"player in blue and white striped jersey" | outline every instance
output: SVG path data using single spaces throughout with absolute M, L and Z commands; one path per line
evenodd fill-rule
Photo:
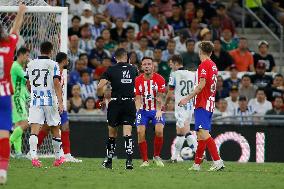
M 46 122 L 47 126 L 51 126 L 51 131 L 53 135 L 52 143 L 54 148 L 55 155 L 55 159 L 54 166 L 58 166 L 62 164 L 65 160 L 63 154 L 62 145 L 59 128 L 61 121 L 59 113 L 63 112 L 63 107 L 62 90 L 60 80 L 60 70 L 58 64 L 54 61 L 50 59 L 53 47 L 52 43 L 47 41 L 42 43 L 40 47 L 41 55 L 36 59 L 31 61 L 27 66 L 26 73 L 27 83 L 31 89 L 31 101 L 29 111 L 29 116 L 28 120 L 31 125 L 31 134 L 29 140 L 30 148 L 30 152 L 32 160 L 32 165 L 35 167 L 41 167 L 41 163 L 38 159 L 37 152 L 38 134 L 42 125 Z

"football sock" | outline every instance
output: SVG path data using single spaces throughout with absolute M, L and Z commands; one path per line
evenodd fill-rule
M 109 161 L 111 161 L 114 155 L 116 146 L 115 138 L 113 137 L 109 137 L 107 143 L 106 147 L 107 153 L 108 162 Z
M 31 134 L 29 139 L 30 151 L 31 157 L 32 159 L 36 159 L 38 158 L 37 155 L 37 151 L 38 139 L 37 135 L 33 134 Z
M 55 137 L 52 138 L 52 143 L 54 150 L 55 155 L 55 159 L 60 159 L 63 155 L 62 145 L 61 138 Z
M 62 131 L 61 133 L 62 145 L 64 153 L 65 154 L 69 154 L 70 152 L 70 131 Z
M 191 147 L 192 148 L 195 153 L 197 149 L 197 141 L 196 137 L 191 134 L 192 133 L 187 133 L 185 136 L 187 142 L 190 148 Z
M 161 137 L 155 136 L 154 141 L 154 157 L 159 156 L 160 156 L 161 151 L 163 143 L 163 137 Z
M 145 139 L 143 142 L 139 143 L 139 145 L 140 155 L 143 161 L 148 161 L 148 154 L 147 143 Z
M 10 137 L 10 141 L 12 145 L 13 143 L 15 151 L 15 152 L 19 154 L 19 153 L 23 153 L 21 152 L 22 144 L 22 139 L 23 129 L 19 126 L 17 127 L 16 127 Z
M 39 149 L 42 144 L 44 140 L 44 138 L 48 136 L 49 132 L 48 132 L 44 130 L 40 130 L 40 131 L 38 135 L 38 146 L 37 146 Z
M 132 160 L 133 149 L 133 145 L 132 136 L 128 136 L 128 135 L 124 137 L 125 141 L 125 149 L 127 157 L 128 160 Z
M 1 139 L 0 140 L 0 170 L 6 170 L 8 169 L 8 165 L 10 156 L 10 149 L 9 138 L 3 138 Z
M 220 160 L 220 156 L 219 156 L 216 144 L 213 138 L 211 137 L 207 139 L 207 147 L 209 152 L 211 156 L 214 161 Z
M 186 136 L 181 135 L 177 135 L 174 146 L 175 150 L 174 151 L 174 157 L 172 158 L 176 159 L 180 153 L 184 143 L 185 137 Z
M 203 157 L 204 152 L 205 152 L 207 140 L 200 140 L 199 139 L 198 144 L 195 156 L 195 164 L 201 164 Z

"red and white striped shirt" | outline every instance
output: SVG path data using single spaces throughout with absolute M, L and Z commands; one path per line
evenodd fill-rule
M 146 79 L 144 78 L 144 74 L 142 74 L 136 78 L 135 83 L 135 92 L 136 96 L 141 95 L 143 99 L 142 107 L 141 108 L 145 110 L 156 110 L 156 105 L 157 105 L 156 101 L 157 93 L 165 93 L 165 79 L 160 75 L 156 73 L 154 73 L 151 79 Z
M 202 108 L 210 112 L 213 112 L 215 107 L 215 102 L 216 86 L 217 82 L 218 70 L 215 63 L 211 60 L 207 59 L 200 64 L 196 73 L 196 85 L 200 83 L 200 78 L 205 78 L 206 80 L 206 84 L 205 86 L 200 93 L 196 96 L 195 103 L 195 109 L 200 108 Z
M 13 91 L 12 85 L 11 82 L 11 76 L 10 71 L 13 63 L 14 57 L 14 52 L 16 48 L 16 45 L 18 40 L 18 36 L 15 34 L 10 34 L 7 40 L 4 40 L 0 41 L 0 96 L 5 96 L 12 95 Z

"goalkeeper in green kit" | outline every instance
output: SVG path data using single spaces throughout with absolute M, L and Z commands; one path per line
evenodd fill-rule
M 24 72 L 25 67 L 28 62 L 29 58 L 29 49 L 25 48 L 26 47 L 21 47 L 17 52 L 17 59 L 13 64 L 11 70 L 11 77 L 14 93 L 12 97 L 12 117 L 14 126 L 14 130 L 11 136 L 10 137 L 10 143 L 14 146 L 15 154 L 15 158 L 19 158 L 23 157 L 22 152 L 22 135 L 24 131 L 28 128 L 28 116 L 27 107 L 26 109 L 27 102 L 30 97 L 29 91 L 28 90 L 26 86 L 25 71 Z

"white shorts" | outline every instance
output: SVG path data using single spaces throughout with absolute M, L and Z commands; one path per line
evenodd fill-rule
M 30 124 L 34 123 L 42 125 L 45 123 L 49 126 L 58 126 L 61 124 L 61 120 L 59 112 L 57 106 L 31 106 L 29 109 L 29 115 L 28 119 L 29 123 Z
M 183 128 L 185 124 L 186 123 L 190 124 L 192 117 L 193 112 L 193 108 L 190 109 L 183 107 L 176 106 L 175 109 L 175 117 L 177 121 L 176 125 L 180 128 Z

